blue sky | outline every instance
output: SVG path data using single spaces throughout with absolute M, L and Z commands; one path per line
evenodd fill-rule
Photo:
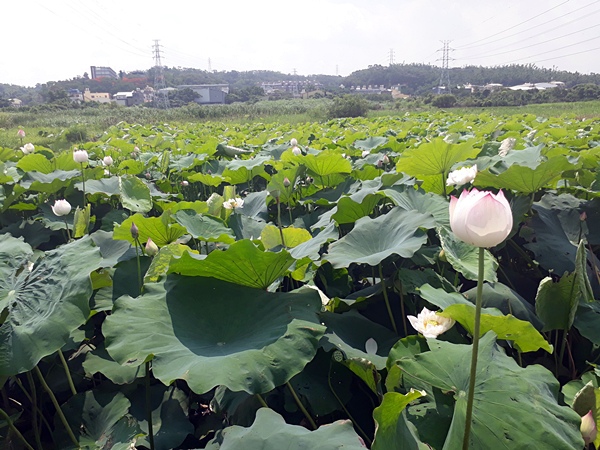
M 493 66 L 514 63 L 535 63 L 540 66 L 587 73 L 600 71 L 600 0 L 594 0 L 509 0 L 502 2 L 483 0 L 446 1 L 436 0 L 304 0 L 300 2 L 283 2 L 279 0 L 166 1 L 140 0 L 23 0 L 2 5 L 4 46 L 0 67 L 0 82 L 31 86 L 48 81 L 72 78 L 89 71 L 91 65 L 106 66 L 125 71 L 152 67 L 152 40 L 160 39 L 164 65 L 209 69 L 218 70 L 277 70 L 285 73 L 345 75 L 373 64 L 388 65 L 393 54 L 393 62 L 440 64 L 442 41 L 449 40 L 452 49 L 450 66 L 479 65 Z

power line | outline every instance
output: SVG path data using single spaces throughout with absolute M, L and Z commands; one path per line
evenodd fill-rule
M 457 47 L 457 51 L 465 50 L 471 48 L 483 46 L 507 39 L 543 26 L 572 14 L 595 4 L 600 0 L 596 0 L 596 1 L 566 13 L 558 17 L 556 17 L 540 24 L 529 27 L 527 30 L 519 31 L 515 33 L 499 38 L 489 42 L 475 45 L 469 44 L 461 47 Z M 585 16 L 580 17 L 566 23 L 555 26 L 554 30 L 561 27 L 577 21 L 588 17 L 600 11 L 599 9 Z M 487 40 L 490 36 L 488 38 L 484 38 L 480 40 Z
M 443 41 L 443 48 L 439 50 L 443 52 L 441 60 L 442 62 L 442 66 L 440 78 L 438 85 L 437 92 L 438 94 L 443 92 L 451 93 L 451 89 L 449 75 L 449 64 L 450 58 L 449 54 L 453 49 L 449 47 L 450 41 Z
M 577 45 L 598 39 L 600 39 L 600 35 L 595 37 L 591 38 L 581 41 L 567 45 L 547 51 L 533 55 L 528 57 L 516 59 L 508 63 L 503 63 L 506 64 L 511 64 L 509 63 L 525 60 L 534 58 L 538 56 L 550 53 Z M 555 58 L 550 58 L 553 59 Z
M 529 22 L 548 13 L 557 8 L 569 2 L 571 0 L 567 0 L 563 2 L 536 15 L 519 23 L 503 30 L 486 37 L 465 45 L 461 48 L 468 48 L 472 45 L 496 36 L 510 30 Z
M 560 39 L 589 30 L 590 29 L 595 28 L 600 26 L 599 24 L 582 29 L 578 30 L 574 32 L 563 35 L 534 44 L 532 44 L 514 49 L 492 54 L 482 54 L 465 58 L 460 58 L 463 60 L 475 59 L 480 58 L 486 58 L 496 56 L 521 50 L 533 47 L 540 45 Z

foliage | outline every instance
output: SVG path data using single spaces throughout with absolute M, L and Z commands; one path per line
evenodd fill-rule
M 366 115 L 369 107 L 368 102 L 363 98 L 359 96 L 346 95 L 334 99 L 333 103 L 329 106 L 328 113 L 329 118 L 357 117 Z
M 445 184 L 450 170 L 476 164 L 479 172 L 472 184 L 481 189 L 504 190 L 515 222 L 505 243 L 485 251 L 482 328 L 471 440 L 471 449 L 522 448 L 584 448 L 578 422 L 589 410 L 600 423 L 598 360 L 600 356 L 600 262 L 600 120 L 570 116 L 546 118 L 522 111 L 517 115 L 459 114 L 439 110 L 377 118 L 336 118 L 323 123 L 231 123 L 164 120 L 229 113 L 258 115 L 270 108 L 297 112 L 312 105 L 321 109 L 337 100 L 313 102 L 261 102 L 209 108 L 193 105 L 166 112 L 140 108 L 95 110 L 106 123 L 104 129 L 75 125 L 68 114 L 54 116 L 55 124 L 84 130 L 93 139 L 70 144 L 64 133 L 30 127 L 25 114 L 15 116 L 35 145 L 33 154 L 23 155 L 17 138 L 0 147 L 0 369 L 4 401 L 0 435 L 9 445 L 52 449 L 75 448 L 296 448 L 459 449 L 464 425 L 474 314 L 476 249 L 454 238 L 449 226 L 449 197 L 461 191 Z M 424 307 L 456 320 L 455 326 L 436 339 L 422 337 L 408 325 L 407 315 L 417 315 Z M 76 212 L 57 218 L 50 207 L 65 198 Z M 91 156 L 83 167 L 72 160 L 75 145 Z M 515 138 L 515 147 L 498 154 L 506 138 Z

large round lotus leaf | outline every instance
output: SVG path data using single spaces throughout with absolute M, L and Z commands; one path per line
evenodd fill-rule
M 375 266 L 392 254 L 397 254 L 405 258 L 409 258 L 425 243 L 427 238 L 420 228 L 431 228 L 435 226 L 435 222 L 432 216 L 428 214 L 423 214 L 416 211 L 406 211 L 399 208 L 394 208 L 390 212 L 375 219 L 367 217 L 362 218 L 357 221 L 353 230 L 338 241 L 330 245 L 326 259 L 336 268 L 347 267 L 353 263 L 364 263 Z
M 27 265 L 30 254 L 25 243 L 8 235 L 1 235 L 0 242 L 0 309 L 5 310 L 8 315 L 0 328 L 0 375 L 13 375 L 31 370 L 42 358 L 55 352 L 66 343 L 71 332 L 87 321 L 89 313 L 89 300 L 92 293 L 92 287 L 89 273 L 99 267 L 101 260 L 100 252 L 89 237 L 78 240 L 49 252 L 30 270 Z
M 578 414 L 569 407 L 559 405 L 557 400 L 559 383 L 548 370 L 538 365 L 531 365 L 525 368 L 519 367 L 513 359 L 506 356 L 501 348 L 496 345 L 495 333 L 489 332 L 481 338 L 478 356 L 478 366 L 473 408 L 473 418 L 469 448 L 485 450 L 508 449 L 541 449 L 568 450 L 584 447 L 579 427 L 581 421 Z M 395 361 L 403 373 L 454 396 L 455 401 L 454 414 L 450 428 L 442 450 L 461 449 L 464 431 L 469 379 L 469 369 L 472 349 L 472 345 L 460 345 L 428 338 L 430 351 Z
M 238 284 L 261 289 L 265 289 L 278 278 L 285 274 L 294 261 L 293 257 L 285 250 L 278 252 L 266 252 L 259 249 L 250 240 L 242 240 L 234 243 L 225 251 L 213 251 L 205 259 L 197 259 L 185 252 L 182 257 L 171 261 L 169 272 L 190 276 L 211 277 Z
M 348 450 L 364 450 L 365 446 L 354 430 L 349 420 L 335 422 L 311 432 L 303 427 L 286 424 L 283 418 L 271 409 L 262 408 L 257 411 L 255 423 L 249 429 L 238 426 L 229 427 L 217 433 L 216 437 L 210 442 L 206 448 L 212 450 L 229 450 L 250 449 L 273 450 L 337 450 L 341 449 Z
M 234 391 L 246 391 L 250 393 L 265 393 L 286 382 L 302 370 L 315 355 L 319 339 L 323 335 L 325 327 L 320 324 L 317 316 L 321 303 L 317 293 L 310 289 L 287 293 L 270 293 L 209 278 L 170 275 L 164 284 L 147 284 L 144 295 L 136 299 L 126 296 L 117 299 L 112 315 L 107 318 L 103 326 L 107 350 L 113 359 L 122 364 L 139 365 L 150 355 L 154 356 L 152 365 L 155 377 L 168 384 L 177 379 L 184 379 L 195 393 L 204 393 L 218 385 L 223 385 Z

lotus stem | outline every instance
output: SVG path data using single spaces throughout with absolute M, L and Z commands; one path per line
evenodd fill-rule
M 59 349 L 58 352 L 59 357 L 63 366 L 65 370 L 69 386 L 73 395 L 77 395 L 77 392 L 74 385 L 67 362 L 61 349 Z
M 83 198 L 83 205 L 85 208 L 86 204 L 86 198 L 85 183 L 84 164 L 85 163 L 81 163 L 82 182 Z
M 263 397 L 259 394 L 255 394 L 255 396 L 261 405 L 262 407 L 269 408 L 268 404 L 266 402 Z
M 340 398 L 335 391 L 331 382 L 331 370 L 333 361 L 331 359 L 328 374 L 328 383 L 330 390 L 346 414 L 353 424 L 357 429 L 369 447 L 371 447 L 372 442 L 368 436 L 353 417 Z
M 65 217 L 64 218 L 66 230 L 67 236 L 67 242 L 69 242 L 71 241 L 71 237 L 67 220 L 65 215 Z
M 35 386 L 31 374 L 27 372 L 28 379 L 32 389 L 32 395 L 30 395 L 19 378 L 15 375 L 14 379 L 16 383 L 24 394 L 32 406 L 33 412 L 31 419 L 32 419 L 32 426 L 34 433 L 36 443 L 39 449 L 42 449 L 43 447 L 41 443 L 37 420 L 38 412 L 36 401 Z M 47 423 L 49 432 L 51 429 Z
M 407 321 L 406 322 L 405 304 L 403 290 L 402 284 L 400 281 L 400 286 L 399 293 L 400 299 L 401 313 L 404 332 L 405 336 L 408 336 Z
M 480 320 L 482 305 L 483 282 L 484 274 L 484 248 L 480 246 L 479 251 L 478 283 L 477 287 L 475 316 L 473 332 L 473 340 L 471 364 L 469 383 L 469 388 L 467 400 L 467 405 L 465 421 L 465 429 L 462 450 L 468 450 L 472 418 L 474 395 L 476 376 L 478 352 L 480 333 Z
M 382 266 L 380 262 L 378 266 L 379 268 L 379 274 L 382 286 L 383 295 L 387 310 L 393 329 L 396 334 L 398 334 L 398 332 L 394 317 L 391 308 L 383 275 Z
M 150 390 L 150 360 L 145 363 L 146 372 L 145 377 L 145 386 L 146 408 L 148 427 L 148 436 L 151 450 L 155 449 L 153 428 L 152 417 L 151 395 Z
M 286 384 L 290 391 L 292 396 L 300 409 L 310 424 L 313 430 L 315 430 L 318 428 L 315 422 L 312 417 L 306 409 L 302 402 L 300 400 L 292 386 L 288 381 Z
M 142 294 L 143 284 L 142 276 L 141 271 L 141 265 L 140 260 L 139 247 L 141 247 L 141 245 L 138 238 L 135 238 L 134 244 L 135 244 L 136 253 L 137 267 L 138 276 L 139 294 Z
M 279 196 L 276 197 L 277 209 L 277 222 L 280 235 L 281 239 L 282 245 L 284 248 L 286 247 L 281 222 L 281 207 L 280 200 Z
M 49 386 L 46 382 L 41 372 L 37 366 L 35 366 L 34 370 L 39 379 L 41 384 L 44 389 L 49 395 L 57 413 L 71 440 L 77 448 L 81 447 L 67 421 L 53 392 Z
M 27 441 L 21 433 L 16 427 L 13 423 L 9 415 L 1 408 L 0 409 L 0 417 L 1 417 L 5 420 L 8 425 L 8 426 L 19 439 L 27 449 L 31 450 L 35 450 L 34 449 Z

